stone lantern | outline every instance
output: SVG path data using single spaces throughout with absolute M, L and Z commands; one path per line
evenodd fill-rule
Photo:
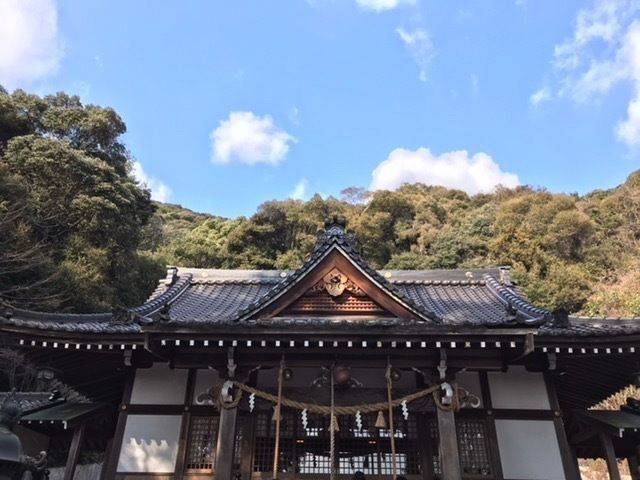
M 41 452 L 39 456 L 35 458 L 24 455 L 22 445 L 20 439 L 13 431 L 14 426 L 16 425 L 22 413 L 22 409 L 19 403 L 15 398 L 14 393 L 8 395 L 0 405 L 0 480 L 44 480 L 48 478 L 48 471 L 46 468 L 46 452 Z
M 0 406 L 0 480 L 9 480 L 20 479 L 24 470 L 22 444 L 18 437 L 12 430 L 20 417 L 21 413 L 20 406 L 13 395 L 9 395 Z

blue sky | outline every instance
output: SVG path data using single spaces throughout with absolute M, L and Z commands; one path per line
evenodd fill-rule
M 252 214 L 261 202 L 275 198 L 307 198 L 315 192 L 338 195 L 344 187 L 393 188 L 406 181 L 420 181 L 462 188 L 472 193 L 491 190 L 496 184 L 544 186 L 553 191 L 580 192 L 615 186 L 640 164 L 640 5 L 633 1 L 507 0 L 461 2 L 426 0 L 159 1 L 0 0 L 0 84 L 44 94 L 61 90 L 79 94 L 85 102 L 115 107 L 128 125 L 126 142 L 137 164 L 135 173 L 149 185 L 156 197 L 197 210 L 228 216 Z

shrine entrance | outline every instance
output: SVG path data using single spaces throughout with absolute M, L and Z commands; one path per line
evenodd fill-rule
M 375 426 L 377 415 L 370 414 L 362 417 L 362 426 L 360 430 L 354 419 L 346 417 L 339 420 L 340 430 L 336 436 L 336 470 L 339 477 L 350 478 L 359 470 L 368 478 L 391 478 L 393 471 L 393 456 L 388 428 L 379 428 Z M 303 426 L 299 416 L 288 414 L 283 416 L 280 461 L 282 478 L 329 478 L 331 471 L 330 443 L 327 418 L 309 418 L 307 429 Z M 409 479 L 438 478 L 441 473 L 438 451 L 438 430 L 434 415 L 413 414 L 406 421 L 402 415 L 394 415 L 395 454 L 397 475 Z M 495 479 L 491 459 L 488 434 L 485 422 L 480 419 L 466 419 L 458 422 L 458 440 L 463 478 L 486 479 Z M 253 476 L 259 478 L 272 472 L 275 431 L 270 412 L 261 412 L 256 415 L 253 443 Z
M 287 368 L 283 362 L 279 369 L 268 369 L 253 375 L 255 387 L 228 380 L 223 386 L 219 383 L 199 398 L 208 397 L 220 410 L 221 416 L 238 409 L 231 470 L 253 479 L 328 479 L 333 478 L 350 479 L 358 472 L 375 479 L 404 477 L 409 480 L 443 478 L 439 421 L 443 415 L 456 415 L 455 430 L 444 433 L 454 436 L 456 464 L 463 478 L 492 480 L 499 477 L 499 456 L 495 443 L 495 434 L 478 397 L 460 384 L 437 383 L 429 387 L 417 381 L 422 377 L 409 369 L 403 374 L 391 367 L 379 368 L 342 369 L 338 375 L 339 383 L 330 380 L 333 369 L 325 367 Z M 222 441 L 220 432 L 220 416 L 193 416 L 191 422 L 187 445 L 185 473 L 194 475 L 221 472 L 215 462 L 221 446 L 230 444 L 229 439 Z

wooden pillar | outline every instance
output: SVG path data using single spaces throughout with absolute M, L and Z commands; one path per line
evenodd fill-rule
M 194 396 L 196 375 L 197 373 L 195 369 L 191 369 L 188 371 L 184 402 L 184 412 L 182 416 L 182 420 L 176 464 L 174 471 L 174 476 L 173 480 L 182 480 L 185 476 L 185 465 L 188 446 L 190 423 L 191 425 L 191 415 L 190 410 Z
M 215 472 L 214 477 L 215 480 L 232 480 L 236 428 L 237 408 L 226 409 L 222 408 L 220 414 L 217 442 L 216 451 Z
M 135 375 L 135 369 L 131 368 L 128 372 L 123 393 L 122 401 L 119 408 L 115 430 L 109 446 L 108 452 L 103 463 L 100 480 L 113 480 L 115 477 L 127 419 L 128 410 L 127 410 L 131 397 Z
M 100 475 L 98 480 L 105 480 L 106 467 L 108 462 L 108 460 L 111 456 L 111 451 L 113 447 L 113 438 L 107 440 L 106 446 L 104 454 L 103 461 L 101 468 Z
M 252 472 L 253 450 L 253 442 L 255 422 L 255 415 L 244 417 L 240 417 L 239 421 L 240 427 L 242 430 L 241 443 L 239 446 L 241 455 L 240 460 L 240 472 L 243 480 L 250 480 Z
M 581 476 L 579 470 L 578 459 L 570 445 L 566 433 L 561 407 L 558 399 L 554 377 L 551 372 L 545 372 L 544 378 L 550 406 L 554 413 L 553 421 L 558 441 L 563 467 L 567 480 L 580 480 Z
M 605 455 L 605 459 L 607 464 L 609 475 L 610 480 L 621 480 L 614 448 L 613 443 L 611 437 L 607 434 L 601 432 L 599 435 L 600 441 Z
M 65 467 L 63 480 L 73 480 L 79 456 L 80 450 L 84 436 L 86 424 L 83 422 L 75 428 L 68 453 L 66 465 Z
M 439 456 L 442 475 L 442 480 L 461 480 L 461 472 L 459 456 L 457 435 L 454 415 L 454 411 L 446 411 L 436 407 L 439 436 Z
M 220 412 L 216 450 L 214 480 L 232 480 L 235 441 L 236 433 L 237 407 L 232 408 L 221 408 Z M 235 350 L 231 346 L 227 351 L 227 379 L 234 379 L 237 366 L 234 358 Z

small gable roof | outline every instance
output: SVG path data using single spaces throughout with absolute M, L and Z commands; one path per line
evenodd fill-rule
M 333 268 L 344 270 L 348 277 L 354 279 L 359 278 L 358 286 L 397 316 L 404 319 L 410 318 L 436 324 L 442 322 L 437 314 L 429 309 L 423 304 L 418 303 L 398 289 L 381 274 L 370 267 L 358 253 L 353 236 L 345 232 L 343 224 L 334 222 L 320 233 L 313 251 L 303 266 L 287 275 L 260 298 L 240 310 L 237 317 L 238 321 L 274 316 L 286 306 L 290 304 Z

